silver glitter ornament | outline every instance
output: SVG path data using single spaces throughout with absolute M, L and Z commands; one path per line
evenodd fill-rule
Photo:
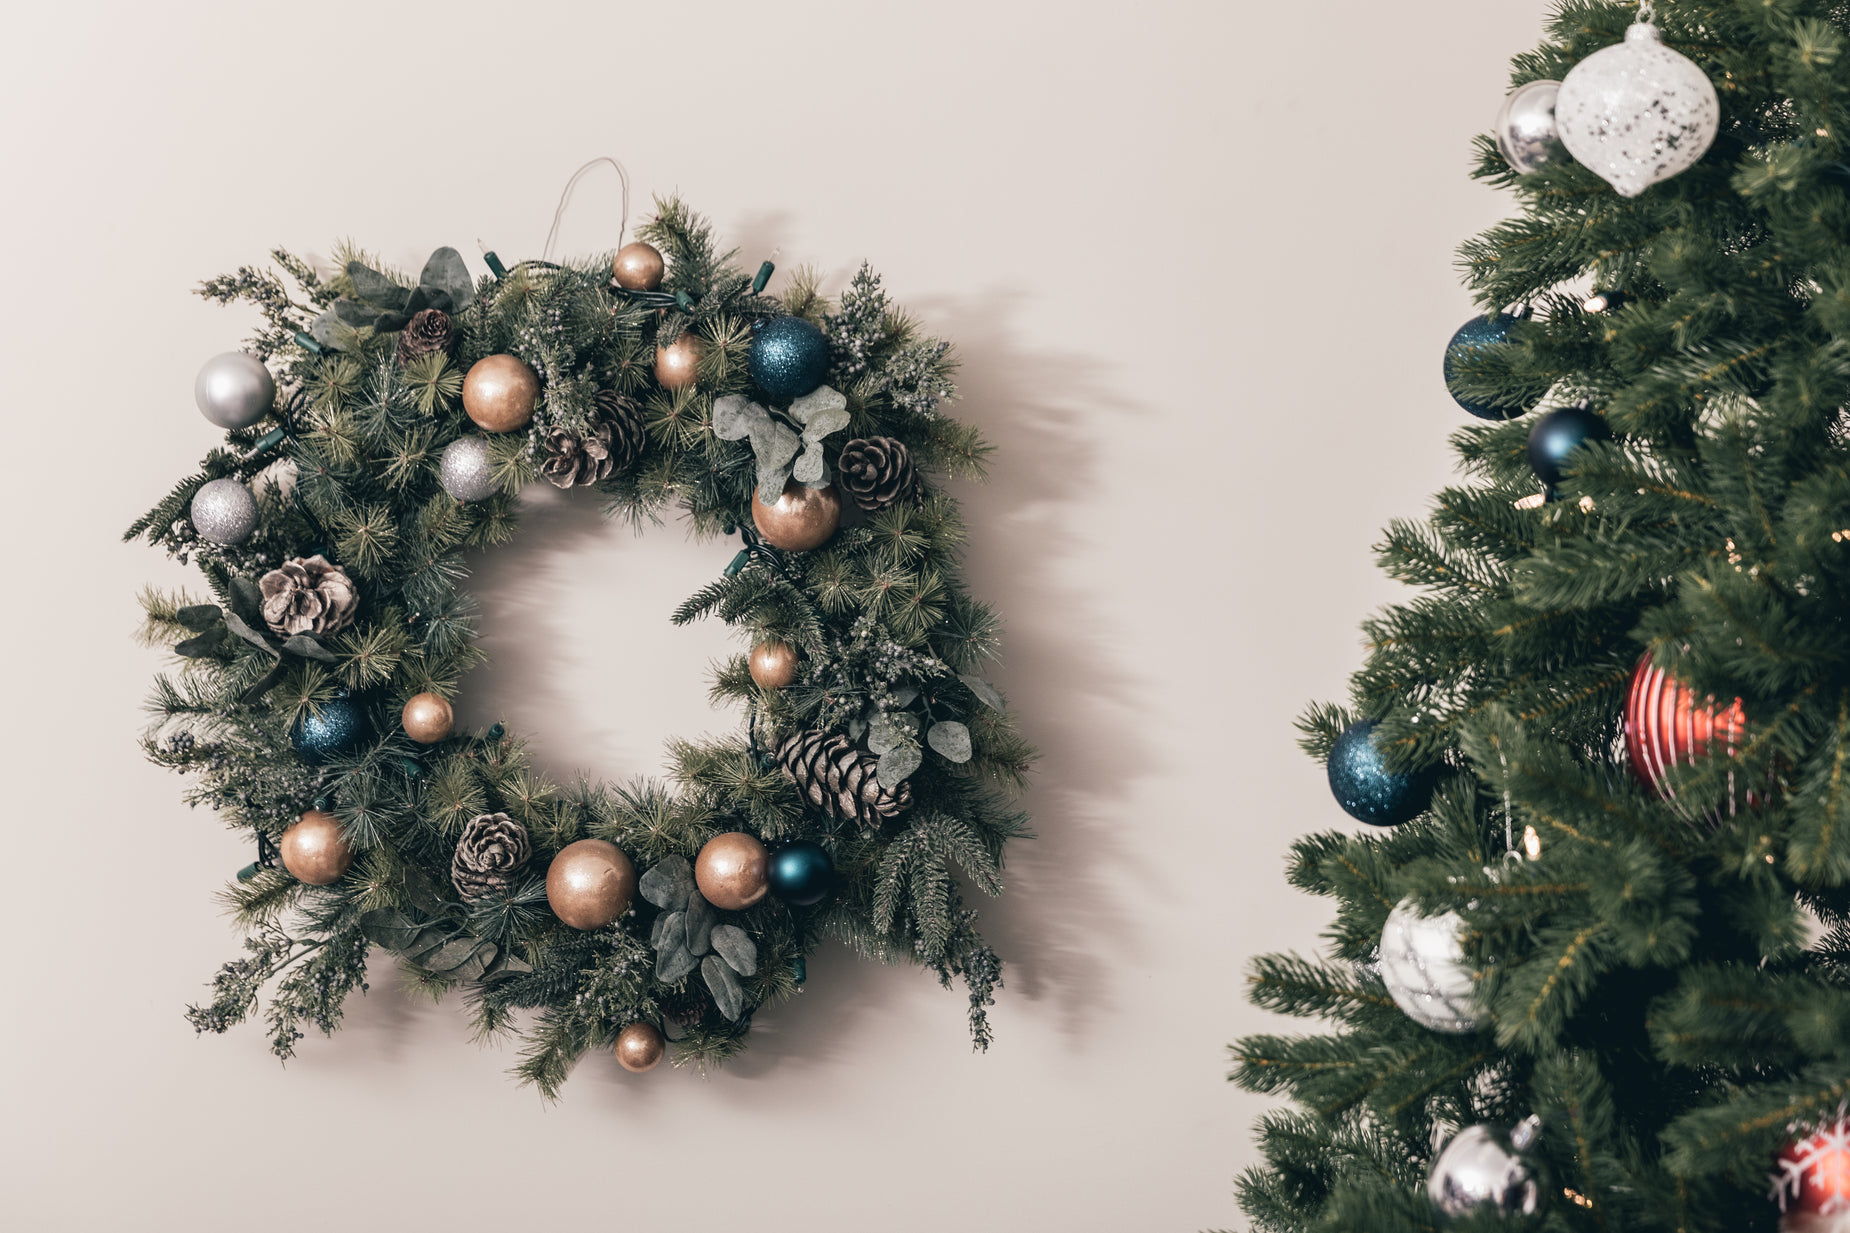
M 1555 103 L 1555 121 L 1564 144 L 1573 157 L 1608 181 L 1622 197 L 1636 197 L 1652 184 L 1674 176 L 1698 161 L 1711 145 L 1719 124 L 1719 100 L 1710 79 L 1694 62 L 1665 46 L 1657 28 L 1648 18 L 1649 4 L 1642 7 L 1640 20 L 1628 29 L 1623 43 L 1602 49 L 1583 60 L 1564 78 Z
M 1459 938 L 1465 923 L 1454 911 L 1431 917 L 1422 915 L 1410 899 L 1402 901 L 1388 916 L 1380 945 L 1380 974 L 1393 1000 L 1411 1019 L 1434 1031 L 1459 1034 L 1476 1030 L 1485 1020 Z
M 1441 1217 L 1457 1219 L 1488 1212 L 1523 1229 L 1540 1224 L 1549 1191 L 1544 1163 L 1530 1153 L 1540 1132 L 1540 1120 L 1533 1115 L 1506 1132 L 1500 1128 L 1481 1124 L 1468 1127 L 1454 1136 L 1434 1162 L 1427 1180 L 1428 1197 Z
M 239 429 L 253 426 L 273 409 L 276 391 L 274 380 L 264 364 L 252 356 L 241 352 L 229 352 L 213 357 L 201 368 L 195 382 L 195 398 L 199 409 L 208 421 L 222 428 Z
M 1562 83 L 1550 80 L 1538 80 L 1526 84 L 1507 96 L 1500 109 L 1495 124 L 1495 137 L 1499 150 L 1512 169 L 1521 174 L 1530 173 L 1548 164 L 1570 161 L 1570 156 L 1560 139 L 1555 120 L 1556 99 Z
M 197 491 L 190 505 L 190 517 L 194 528 L 202 538 L 219 545 L 228 546 L 239 544 L 249 537 L 256 526 L 257 506 L 254 498 L 245 484 L 229 477 L 207 482 Z
M 483 437 L 470 436 L 457 439 L 444 450 L 440 465 L 440 481 L 445 490 L 459 502 L 470 502 L 485 499 L 500 491 L 500 486 L 493 477 L 493 468 L 488 441 Z

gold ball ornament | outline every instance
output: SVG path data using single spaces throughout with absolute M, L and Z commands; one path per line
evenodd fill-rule
M 619 287 L 631 291 L 652 291 L 658 289 L 664 277 L 665 263 L 661 252 L 648 243 L 637 241 L 625 245 L 617 251 L 613 265 L 613 278 Z
M 508 432 L 526 425 L 532 418 L 540 393 L 539 378 L 532 368 L 514 355 L 498 354 L 483 358 L 472 366 L 463 382 L 462 399 L 465 412 L 473 422 L 486 431 L 496 433 Z
M 661 1032 L 650 1023 L 637 1022 L 626 1025 L 619 1033 L 614 1050 L 617 1061 L 625 1070 L 634 1073 L 644 1073 L 658 1065 L 665 1054 L 665 1043 Z
M 559 919 L 572 928 L 583 930 L 599 929 L 610 924 L 627 912 L 637 885 L 636 869 L 628 857 L 613 844 L 603 840 L 587 839 L 572 843 L 558 853 L 547 868 L 546 887 L 548 903 Z
M 298 822 L 286 829 L 277 845 L 286 870 L 300 882 L 310 885 L 328 885 L 338 880 L 353 863 L 353 853 L 343 836 L 339 820 L 329 812 L 312 809 L 301 814 Z
M 674 390 L 691 387 L 695 384 L 701 349 L 699 341 L 692 333 L 684 333 L 668 346 L 657 348 L 654 371 L 657 382 L 665 389 Z
M 811 488 L 795 480 L 787 482 L 775 504 L 767 505 L 755 489 L 751 506 L 754 524 L 764 540 L 776 548 L 788 551 L 809 551 L 826 543 L 840 525 L 841 497 L 833 484 L 822 488 Z
M 769 889 L 767 850 L 759 840 L 743 832 L 730 832 L 714 837 L 705 844 L 695 860 L 695 878 L 699 891 L 711 904 L 724 910 L 736 911 L 751 907 L 765 898 Z
M 415 695 L 406 702 L 401 714 L 401 723 L 405 732 L 413 741 L 427 745 L 444 740 L 453 733 L 454 719 L 451 704 L 445 699 L 433 693 L 426 692 Z
M 768 640 L 755 645 L 749 656 L 749 668 L 752 678 L 761 689 L 780 690 L 792 684 L 796 679 L 799 660 L 796 650 L 788 644 L 777 640 Z

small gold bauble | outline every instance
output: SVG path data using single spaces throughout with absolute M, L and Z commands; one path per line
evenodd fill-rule
M 755 645 L 749 656 L 749 668 L 752 678 L 761 689 L 780 690 L 795 682 L 799 659 L 795 649 L 785 642 L 768 640 Z
M 539 378 L 532 368 L 514 355 L 499 354 L 486 357 L 473 365 L 464 380 L 462 398 L 464 410 L 471 420 L 485 431 L 499 433 L 523 427 L 531 420 L 540 394 Z
M 555 856 L 547 869 L 546 888 L 548 903 L 559 919 L 572 928 L 583 930 L 599 929 L 614 922 L 628 910 L 638 881 L 632 862 L 617 846 L 603 840 L 586 839 L 568 845 Z
M 664 1057 L 665 1043 L 661 1032 L 650 1023 L 636 1022 L 625 1026 L 619 1033 L 614 1050 L 617 1061 L 624 1069 L 633 1073 L 642 1073 L 653 1069 Z
M 705 844 L 695 860 L 695 877 L 699 891 L 711 904 L 724 910 L 735 911 L 751 907 L 761 901 L 768 892 L 768 853 L 762 843 L 751 835 L 741 832 L 730 832 L 714 837 Z
M 433 744 L 449 737 L 453 731 L 454 721 L 451 704 L 445 699 L 433 693 L 425 692 L 413 696 L 406 702 L 401 715 L 402 728 L 411 739 L 422 744 Z
M 657 348 L 654 371 L 657 382 L 665 389 L 676 390 L 693 386 L 697 375 L 697 367 L 701 352 L 699 340 L 692 333 L 684 333 L 670 345 Z
M 788 551 L 808 551 L 821 546 L 835 533 L 840 521 L 841 499 L 833 484 L 822 488 L 811 488 L 795 480 L 789 480 L 774 505 L 766 505 L 755 489 L 751 509 L 754 523 L 763 539 L 774 547 Z
M 613 265 L 613 277 L 618 286 L 628 291 L 654 291 L 661 285 L 665 270 L 665 263 L 662 254 L 650 244 L 638 241 L 625 245 L 617 251 Z
M 301 814 L 298 822 L 286 829 L 278 845 L 281 858 L 287 871 L 300 882 L 311 885 L 328 885 L 339 879 L 353 863 L 353 853 L 342 834 L 340 823 L 331 813 L 312 809 Z

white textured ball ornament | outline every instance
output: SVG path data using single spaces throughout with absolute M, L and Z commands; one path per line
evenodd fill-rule
M 1656 182 L 1673 177 L 1698 161 L 1711 145 L 1719 125 L 1719 99 L 1707 75 L 1691 60 L 1665 46 L 1655 25 L 1643 20 L 1628 28 L 1624 42 L 1591 54 L 1566 75 L 1558 92 L 1553 115 L 1562 140 L 1571 155 L 1605 179 L 1622 197 L 1635 197 Z
M 1380 944 L 1380 973 L 1389 993 L 1401 1010 L 1421 1025 L 1437 1032 L 1459 1034 L 1476 1030 L 1485 1020 L 1459 937 L 1466 924 L 1454 911 L 1431 917 L 1421 915 L 1411 900 L 1403 900 L 1389 915 Z
M 264 364 L 252 356 L 241 352 L 227 352 L 214 357 L 201 368 L 195 381 L 195 397 L 198 408 L 208 421 L 222 428 L 239 429 L 250 427 L 264 418 L 273 409 L 276 391 L 274 379 Z
M 189 514 L 193 526 L 201 537 L 214 544 L 230 546 L 243 542 L 254 530 L 257 520 L 257 503 L 246 485 L 234 479 L 223 478 L 207 482 L 197 491 L 190 505 Z
M 1520 87 L 1506 98 L 1498 113 L 1494 133 L 1499 150 L 1512 169 L 1520 174 L 1529 174 L 1545 165 L 1569 162 L 1570 157 L 1561 142 L 1555 119 L 1556 102 L 1561 83 L 1551 80 L 1537 80 Z
M 469 436 L 460 438 L 444 449 L 440 465 L 440 481 L 445 490 L 458 501 L 466 503 L 486 499 L 501 490 L 494 478 L 489 442 L 483 437 Z

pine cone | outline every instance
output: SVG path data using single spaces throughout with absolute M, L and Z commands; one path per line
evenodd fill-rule
M 296 558 L 263 575 L 259 581 L 264 621 L 273 632 L 286 636 L 301 634 L 325 635 L 337 632 L 351 623 L 358 604 L 358 592 L 345 571 L 318 554 L 308 558 Z
M 904 500 L 917 500 L 920 493 L 918 475 L 904 442 L 888 437 L 848 440 L 837 462 L 842 486 L 863 511 L 875 512 Z
M 458 842 L 451 864 L 451 880 L 464 901 L 473 901 L 507 889 L 515 876 L 526 866 L 532 852 L 527 831 L 503 813 L 478 815 L 466 825 Z
M 910 785 L 902 782 L 896 791 L 890 791 L 876 781 L 877 756 L 858 750 L 842 735 L 812 730 L 798 732 L 785 739 L 778 748 L 777 761 L 808 802 L 835 820 L 852 821 L 870 830 L 911 807 Z
M 542 474 L 557 487 L 564 488 L 595 483 L 630 467 L 640 455 L 646 442 L 640 408 L 633 400 L 606 389 L 596 395 L 598 414 L 589 431 L 582 436 L 565 429 L 554 429 L 545 439 L 546 456 L 540 468 Z
M 440 351 L 449 354 L 453 343 L 453 323 L 449 314 L 439 309 L 429 308 L 416 312 L 400 334 L 397 346 L 397 359 L 401 365 L 407 365 L 431 353 Z

